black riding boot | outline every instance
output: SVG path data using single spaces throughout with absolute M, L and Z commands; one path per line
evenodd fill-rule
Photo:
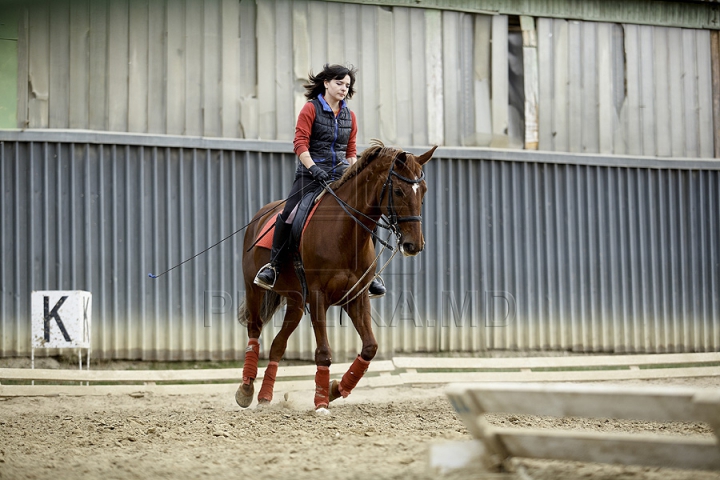
M 255 284 L 261 287 L 269 290 L 273 288 L 278 275 L 278 271 L 283 259 L 284 250 L 289 238 L 291 228 L 291 224 L 287 224 L 278 214 L 274 230 L 270 262 L 261 268 L 254 280 Z
M 386 292 L 386 288 L 383 281 L 381 277 L 378 276 L 373 279 L 368 288 L 368 291 L 371 298 L 375 298 L 384 296 Z M 374 247 L 376 243 L 376 237 L 373 235 L 372 239 Z

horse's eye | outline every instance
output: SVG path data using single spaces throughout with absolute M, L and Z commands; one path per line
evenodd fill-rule
M 399 188 L 395 188 L 397 189 L 394 189 L 394 194 L 399 197 L 400 197 L 404 196 L 404 192 Z

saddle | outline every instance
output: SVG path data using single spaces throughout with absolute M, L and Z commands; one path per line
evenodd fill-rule
M 316 203 L 323 190 L 322 186 L 307 193 L 303 197 L 296 207 L 296 211 L 291 228 L 289 243 L 286 251 L 294 252 L 298 249 L 302 235 L 306 227 L 308 222 L 314 213 L 318 203 Z M 271 250 L 276 218 L 273 214 L 265 223 L 259 231 L 256 239 L 255 246 L 265 248 Z

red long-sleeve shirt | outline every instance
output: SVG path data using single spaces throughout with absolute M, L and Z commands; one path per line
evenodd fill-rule
M 315 119 L 315 105 L 311 102 L 306 102 L 301 111 L 298 117 L 294 140 L 294 150 L 297 156 L 309 150 L 309 144 L 313 123 Z M 357 153 L 356 148 L 357 120 L 354 112 L 350 111 L 352 120 L 352 124 L 350 136 L 347 146 L 345 157 L 350 158 L 356 157 Z

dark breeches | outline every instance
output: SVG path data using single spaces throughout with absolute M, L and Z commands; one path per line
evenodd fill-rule
M 292 212 L 302 198 L 305 193 L 310 191 L 315 188 L 313 177 L 309 173 L 303 173 L 297 174 L 294 181 L 284 207 L 281 217 L 286 223 Z

